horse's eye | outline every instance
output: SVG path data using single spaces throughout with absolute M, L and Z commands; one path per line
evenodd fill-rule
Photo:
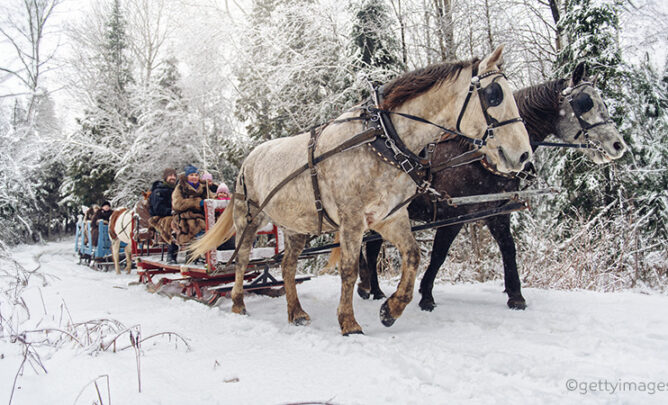
M 503 99 L 503 91 L 501 87 L 498 83 L 494 82 L 489 85 L 483 89 L 483 92 L 486 102 L 489 107 L 492 107 L 500 105 Z
M 589 111 L 593 108 L 593 101 L 589 95 L 585 93 L 581 93 L 575 96 L 571 102 L 571 104 L 576 115 L 581 115 Z

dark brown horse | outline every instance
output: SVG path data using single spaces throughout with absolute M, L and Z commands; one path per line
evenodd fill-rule
M 587 137 L 594 148 L 582 149 L 595 163 L 604 163 L 621 157 L 626 149 L 626 145 L 610 120 L 606 106 L 592 83 L 584 79 L 584 65 L 580 63 L 569 80 L 556 80 L 513 92 L 532 143 L 542 142 L 548 134 L 552 134 L 568 143 L 583 143 Z M 439 172 L 434 175 L 433 187 L 440 192 L 445 192 L 453 197 L 519 190 L 520 180 L 513 176 L 503 175 L 480 163 L 474 163 Z M 523 309 L 527 306 L 521 290 L 516 260 L 516 248 L 510 229 L 510 214 L 490 217 L 484 220 L 501 251 L 504 267 L 505 290 L 508 295 L 508 307 L 515 309 Z M 435 276 L 447 256 L 450 247 L 463 225 L 440 227 L 435 234 L 430 263 L 422 279 L 419 290 L 422 296 L 419 306 L 424 310 L 431 311 L 436 306 L 432 293 Z M 444 202 L 435 204 L 425 195 L 415 200 L 408 208 L 409 216 L 412 220 L 431 221 L 435 218 L 444 219 L 497 207 L 507 202 L 476 204 L 453 207 Z M 376 264 L 382 241 L 367 242 L 367 254 L 368 268 L 361 262 L 358 292 L 363 298 L 381 299 L 384 295 L 378 285 Z M 441 144 L 435 151 L 434 164 L 445 162 L 466 150 L 466 146 L 455 143 Z

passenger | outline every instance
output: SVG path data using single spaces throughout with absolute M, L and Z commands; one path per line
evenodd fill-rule
M 182 247 L 189 243 L 195 237 L 204 233 L 205 229 L 204 204 L 204 200 L 207 196 L 207 185 L 201 182 L 197 167 L 188 164 L 185 169 L 185 174 L 180 177 L 172 195 L 172 208 L 174 213 L 173 224 L 176 231 L 176 240 L 178 245 Z
M 221 182 L 216 191 L 216 200 L 230 200 L 229 188 L 227 186 L 224 182 Z M 235 250 L 235 238 L 233 237 L 222 244 L 218 246 L 217 250 Z
M 88 226 L 90 226 L 92 222 L 91 222 L 96 212 L 100 209 L 99 205 L 95 204 L 93 204 L 85 213 L 84 218 L 84 222 L 89 222 Z M 84 245 L 88 245 L 88 233 L 84 231 L 83 234 L 83 241 Z M 84 226 L 84 230 L 86 229 Z
M 219 200 L 230 200 L 231 196 L 230 195 L 229 189 L 226 184 L 223 182 L 217 187 L 216 192 L 216 199 Z
M 92 245 L 97 246 L 99 236 L 99 232 L 98 221 L 103 220 L 107 225 L 113 212 L 110 204 L 108 201 L 104 201 L 101 205 L 101 207 L 93 216 L 91 222 L 91 231 Z
M 173 168 L 168 168 L 163 171 L 163 180 L 158 180 L 153 183 L 149 200 L 150 206 L 149 210 L 151 217 L 148 224 L 155 229 L 164 243 L 169 244 L 168 253 L 168 263 L 172 264 L 176 263 L 178 251 L 178 247 L 172 234 L 172 194 L 177 182 L 177 173 Z
M 217 185 L 213 183 L 213 179 L 212 175 L 208 172 L 206 171 L 205 170 L 201 176 L 201 181 L 206 183 L 207 187 L 207 199 L 213 198 L 216 192 L 218 186 Z
M 96 212 L 100 209 L 99 205 L 95 204 L 93 204 L 86 212 L 84 216 L 84 221 L 91 221 Z

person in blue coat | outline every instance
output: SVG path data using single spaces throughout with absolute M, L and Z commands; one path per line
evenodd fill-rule
M 163 179 L 154 182 L 151 189 L 151 194 L 149 198 L 149 210 L 151 217 L 149 220 L 149 224 L 156 229 L 164 243 L 169 243 L 168 254 L 168 263 L 176 263 L 178 251 L 178 247 L 173 237 L 173 232 L 171 228 L 172 220 L 172 194 L 177 182 L 177 172 L 172 168 L 168 168 L 163 171 Z

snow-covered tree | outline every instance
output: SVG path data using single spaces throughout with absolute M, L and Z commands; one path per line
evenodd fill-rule
M 246 44 L 244 51 L 238 58 L 235 73 L 239 83 L 237 87 L 240 94 L 236 103 L 236 116 L 246 124 L 247 132 L 254 139 L 265 140 L 294 134 L 332 118 L 350 100 L 350 96 L 344 93 L 351 78 L 350 62 L 345 59 L 345 45 L 339 36 L 335 17 L 327 14 L 328 10 L 309 0 L 257 0 L 254 4 L 247 35 L 242 42 Z

